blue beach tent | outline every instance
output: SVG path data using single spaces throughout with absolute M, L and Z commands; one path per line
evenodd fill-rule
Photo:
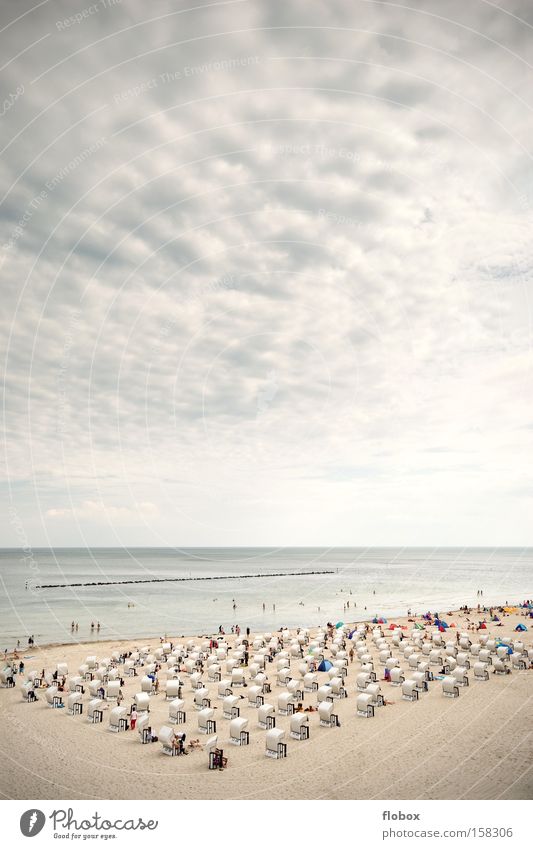
M 324 659 L 319 665 L 318 667 L 318 671 L 323 672 L 330 670 L 333 666 L 333 664 L 328 660 Z

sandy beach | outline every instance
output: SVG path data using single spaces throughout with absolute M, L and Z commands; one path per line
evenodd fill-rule
M 401 689 L 385 681 L 370 634 L 367 639 L 383 694 L 390 704 L 377 708 L 371 720 L 356 716 L 356 677 L 361 668 L 356 654 L 345 681 L 348 697 L 334 701 L 341 727 L 321 728 L 317 712 L 309 715 L 310 739 L 301 741 L 289 738 L 290 716 L 276 716 L 276 727 L 286 729 L 287 759 L 276 760 L 265 757 L 265 731 L 257 727 L 257 708 L 248 705 L 245 688 L 233 691 L 246 697 L 241 700 L 241 716 L 249 719 L 250 744 L 239 748 L 229 744 L 229 720 L 222 718 L 222 701 L 217 698 L 217 685 L 203 677 L 216 712 L 218 741 L 229 761 L 225 771 L 208 770 L 208 756 L 204 750 L 191 751 L 187 757 L 164 757 L 160 741 L 141 746 L 138 732 L 109 733 L 109 710 L 105 710 L 102 724 L 91 725 L 86 717 L 89 694 L 86 687 L 82 716 L 69 716 L 66 709 L 50 709 L 41 689 L 36 703 L 24 703 L 19 686 L 0 689 L 4 768 L 0 780 L 0 792 L 4 798 L 27 799 L 422 799 L 530 799 L 533 789 L 533 671 L 512 670 L 510 675 L 490 675 L 488 681 L 476 681 L 470 669 L 470 686 L 461 688 L 459 699 L 444 698 L 440 680 L 434 680 L 416 703 L 402 700 Z M 66 662 L 72 676 L 88 655 L 109 656 L 111 651 L 150 645 L 153 650 L 160 647 L 159 637 L 149 640 L 33 648 L 21 653 L 27 668 L 53 670 L 58 662 Z M 160 692 L 150 698 L 150 722 L 156 734 L 168 720 L 168 703 L 165 699 L 166 663 L 159 674 Z M 522 612 L 503 616 L 503 628 L 489 622 L 487 633 L 497 638 L 522 638 L 527 648 L 532 647 L 531 629 L 521 635 L 514 632 L 515 625 L 526 621 Z M 187 740 L 199 737 L 189 676 L 182 674 L 188 721 L 175 729 L 187 733 Z M 277 697 L 286 687 L 276 685 L 276 662 L 266 668 L 273 692 L 264 699 L 277 706 Z M 124 705 L 128 706 L 140 688 L 140 677 L 124 679 Z M 466 616 L 455 611 L 450 619 L 461 632 L 467 630 Z M 305 693 L 304 707 L 317 704 L 316 693 Z M 299 659 L 291 658 L 291 673 L 298 678 Z M 393 633 L 384 624 L 384 635 L 390 643 Z M 443 636 L 454 641 L 456 629 L 452 628 Z M 328 679 L 327 673 L 318 673 L 320 684 Z M 233 648 L 235 638 L 231 635 L 226 638 Z M 473 611 L 469 618 L 477 622 L 478 614 Z M 185 641 L 171 636 L 174 644 Z

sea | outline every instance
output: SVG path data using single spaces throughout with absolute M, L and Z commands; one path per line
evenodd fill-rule
M 462 605 L 514 603 L 533 596 L 533 548 L 273 548 L 122 548 L 0 549 L 0 648 L 12 649 L 19 641 L 24 648 L 30 635 L 40 644 L 212 634 L 222 626 L 227 634 L 237 623 L 243 632 L 249 627 L 253 633 L 277 630 L 282 627 L 315 627 L 322 624 L 360 621 L 379 615 L 393 622 L 394 616 L 430 611 L 442 613 Z M 79 624 L 73 632 L 72 622 Z

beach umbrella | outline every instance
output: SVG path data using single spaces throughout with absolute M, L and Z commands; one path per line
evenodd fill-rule
M 443 632 L 443 633 L 445 632 L 445 628 L 441 625 L 440 624 L 438 628 L 439 632 Z
M 387 623 L 387 619 L 381 617 L 377 620 L 379 624 L 385 624 Z
M 336 623 L 335 628 L 338 629 L 344 626 L 344 622 L 340 621 Z
M 333 664 L 329 661 L 325 659 L 319 664 L 318 669 L 318 671 L 322 672 L 327 671 L 333 667 Z

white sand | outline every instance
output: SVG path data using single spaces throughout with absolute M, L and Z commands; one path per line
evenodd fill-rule
M 86 690 L 83 716 L 69 717 L 65 709 L 49 709 L 41 690 L 37 704 L 23 703 L 18 683 L 16 689 L 0 689 L 3 762 L 0 790 L 4 798 L 41 799 L 231 798 L 288 799 L 384 799 L 531 798 L 533 787 L 533 670 L 502 676 L 491 674 L 488 682 L 475 681 L 470 673 L 470 687 L 462 688 L 458 700 L 444 698 L 440 681 L 430 683 L 430 691 L 414 703 L 401 700 L 401 689 L 381 681 L 382 691 L 394 704 L 377 709 L 373 720 L 355 717 L 355 679 L 360 667 L 356 657 L 346 680 L 349 697 L 335 702 L 341 728 L 319 728 L 318 714 L 310 714 L 310 740 L 300 741 L 289 739 L 289 717 L 277 716 L 277 726 L 287 730 L 288 758 L 282 761 L 265 757 L 265 732 L 257 727 L 257 711 L 242 699 L 241 716 L 249 717 L 250 746 L 238 748 L 229 744 L 229 721 L 222 718 L 222 702 L 216 698 L 217 684 L 207 683 L 217 715 L 217 735 L 229 762 L 226 771 L 208 771 L 205 751 L 194 751 L 186 757 L 165 757 L 160 742 L 141 746 L 137 732 L 109 733 L 107 710 L 102 725 L 88 724 L 86 705 L 90 697 Z M 159 640 L 121 643 L 100 643 L 27 650 L 37 657 L 26 661 L 26 669 L 53 669 L 58 661 L 66 661 L 73 675 L 87 655 L 108 656 L 114 648 L 149 645 L 159 648 Z M 162 693 L 151 697 L 151 724 L 156 733 L 167 720 L 169 707 L 164 695 L 165 669 L 159 673 Z M 197 714 L 192 705 L 193 692 L 184 673 L 187 724 L 175 728 L 186 731 L 188 740 L 202 736 L 197 734 Z M 503 619 L 505 627 L 490 629 L 493 636 L 518 638 L 513 629 L 522 616 L 510 615 Z M 276 706 L 281 687 L 275 686 L 275 664 L 266 664 L 273 695 L 264 698 Z M 125 706 L 140 689 L 139 678 L 125 678 Z M 316 694 L 306 693 L 303 705 L 316 704 Z M 532 645 L 532 629 L 520 636 L 528 647 Z M 461 630 L 466 628 L 464 616 L 452 615 Z M 297 678 L 299 660 L 292 659 L 291 668 Z M 375 663 L 379 681 L 383 667 Z M 319 673 L 320 680 L 327 681 L 327 674 Z M 246 696 L 246 688 L 233 691 Z M 455 638 L 454 628 L 447 633 Z

